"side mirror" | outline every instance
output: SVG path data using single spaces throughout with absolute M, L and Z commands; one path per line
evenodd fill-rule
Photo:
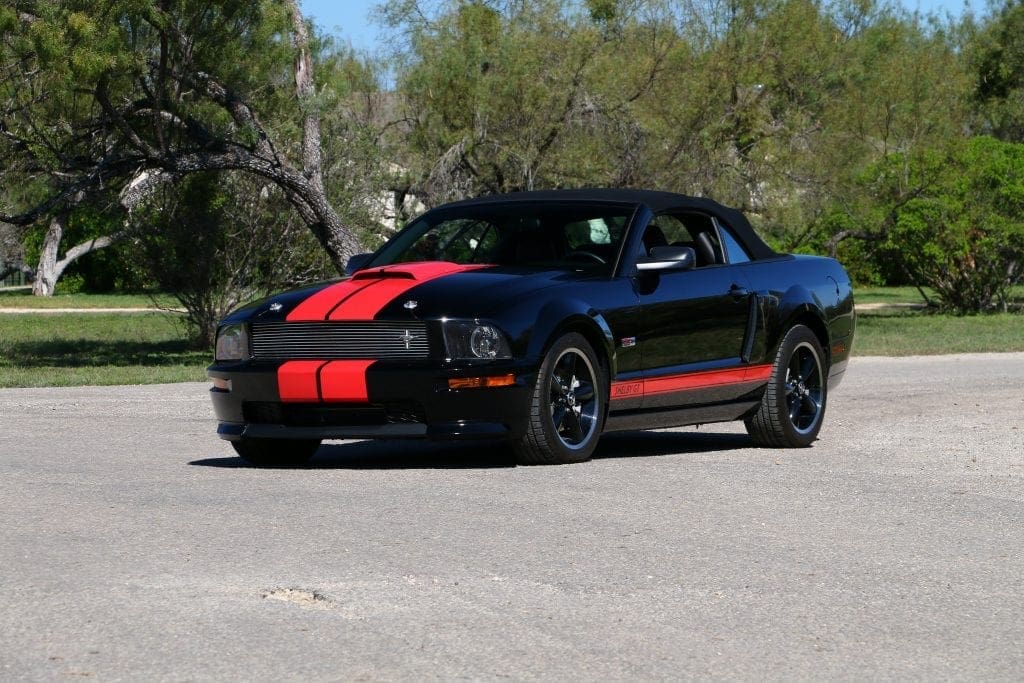
M 373 255 L 372 253 L 363 253 L 354 255 L 349 259 L 346 265 L 346 274 L 351 275 L 365 266 Z
M 689 270 L 694 268 L 696 264 L 696 256 L 694 248 L 681 246 L 663 246 L 651 248 L 650 255 L 638 260 L 636 266 L 638 271 L 645 272 L 658 272 L 682 270 Z

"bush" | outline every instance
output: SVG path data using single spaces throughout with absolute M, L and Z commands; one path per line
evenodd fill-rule
M 263 186 L 256 179 L 238 174 L 202 173 L 188 176 L 176 185 L 166 188 L 136 215 L 139 236 L 134 239 L 136 259 L 163 291 L 174 295 L 186 310 L 192 338 L 198 348 L 212 348 L 217 323 L 231 310 L 240 304 L 294 284 L 330 276 L 334 272 L 325 254 L 277 189 Z
M 947 149 L 915 155 L 893 154 L 868 168 L 858 180 L 859 195 L 834 208 L 819 221 L 816 246 L 823 251 L 840 235 L 854 238 L 838 242 L 836 253 L 858 284 L 916 285 L 934 288 L 941 308 L 960 314 L 1007 308 L 1009 288 L 1022 279 L 1024 258 L 1024 145 L 1002 142 L 986 136 L 952 142 Z
M 955 146 L 946 157 L 934 185 L 896 209 L 885 246 L 898 252 L 915 282 L 934 288 L 943 307 L 960 314 L 1006 307 L 1010 287 L 1021 280 L 1024 257 L 1024 145 L 1003 142 L 987 137 L 977 137 Z

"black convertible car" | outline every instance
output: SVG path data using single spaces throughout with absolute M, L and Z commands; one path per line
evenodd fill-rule
M 348 278 L 293 290 L 247 306 L 229 315 L 219 327 L 215 363 L 208 370 L 220 434 L 244 459 L 259 465 L 297 465 L 310 458 L 324 438 L 503 439 L 510 443 L 521 463 L 570 463 L 589 459 L 602 432 L 743 420 L 757 445 L 798 448 L 813 443 L 821 427 L 829 389 L 839 384 L 850 355 L 855 319 L 850 280 L 840 264 L 828 258 L 777 254 L 756 235 L 743 215 L 710 200 L 654 191 L 582 190 L 520 193 L 452 203 L 422 214 L 374 253 L 353 257 Z

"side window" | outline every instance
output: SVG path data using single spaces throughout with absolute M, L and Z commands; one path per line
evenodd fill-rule
M 720 225 L 720 232 L 727 256 L 728 256 L 728 262 L 732 264 L 745 263 L 751 260 L 750 256 L 728 228 Z
M 696 264 L 698 268 L 722 264 L 725 260 L 715 223 L 709 215 L 698 213 L 681 213 L 679 214 L 666 214 L 657 216 L 655 222 L 661 227 L 668 245 L 675 246 L 685 246 L 694 249 L 696 256 Z

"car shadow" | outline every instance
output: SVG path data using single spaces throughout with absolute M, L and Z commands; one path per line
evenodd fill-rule
M 515 459 L 507 445 L 499 442 L 475 442 L 471 443 L 400 441 L 363 441 L 323 444 L 312 459 L 304 465 L 286 469 L 340 469 L 365 470 L 440 469 L 490 469 L 516 467 Z M 616 459 L 694 454 L 750 448 L 754 446 L 748 435 L 727 433 L 655 432 L 636 431 L 611 433 L 603 436 L 594 454 L 593 459 Z M 219 468 L 256 468 L 239 457 L 211 457 L 191 461 L 189 465 Z
M 629 431 L 627 432 L 615 432 L 603 435 L 593 456 L 594 459 L 646 457 L 708 453 L 751 448 L 756 447 L 748 434 L 682 431 Z

